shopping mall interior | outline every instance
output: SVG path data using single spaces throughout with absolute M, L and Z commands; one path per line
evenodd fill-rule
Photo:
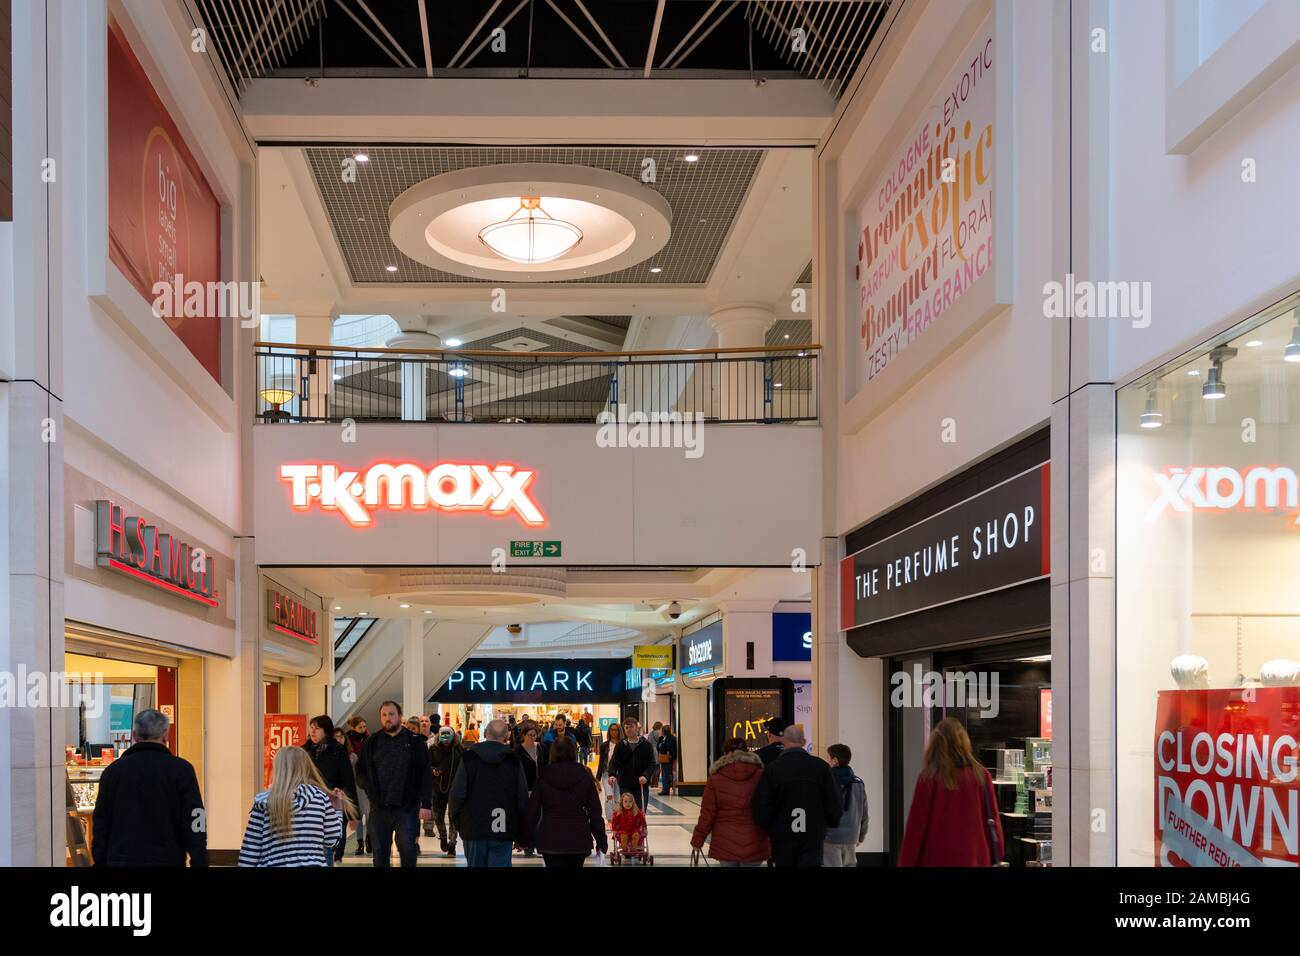
M 1300 864 L 1293 744 L 1300 703 L 1299 597 L 1288 585 L 1299 541 L 1300 481 L 1289 455 L 1300 405 L 1300 233 L 1288 227 L 1300 205 L 1300 12 L 1295 0 L 618 0 L 0 0 L 0 491 L 0 865 L 70 869 L 106 859 L 110 784 L 159 742 L 194 775 L 208 863 L 238 865 L 278 765 L 324 753 L 312 718 L 375 730 L 390 703 L 422 733 L 473 747 L 493 720 L 580 723 L 592 733 L 579 755 L 604 806 L 601 749 L 627 721 L 671 727 L 674 753 L 646 786 L 649 847 L 658 866 L 701 865 L 690 840 L 724 768 L 769 744 L 840 782 L 840 810 L 861 821 L 826 866 L 1231 867 Z M 419 866 L 469 866 L 468 849 L 421 828 Z M 343 868 L 376 866 L 357 829 L 344 827 Z

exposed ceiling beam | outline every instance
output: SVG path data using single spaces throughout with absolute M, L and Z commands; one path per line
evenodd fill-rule
M 422 41 L 425 65 L 426 77 L 432 78 L 433 74 L 432 70 L 431 49 L 426 0 L 418 0 L 419 13 L 421 24 Z
M 557 5 L 553 0 L 545 0 L 552 9 L 570 28 L 604 63 L 608 68 L 613 69 L 613 63 L 596 44 L 591 41 L 585 34 Z
M 664 65 L 667 65 L 690 39 L 701 26 L 706 22 L 711 14 L 723 0 L 714 0 L 701 16 L 682 38 L 677 45 L 664 59 Z
M 364 0 L 354 0 L 384 35 L 410 67 L 415 68 L 416 64 L 397 40 L 370 9 Z
M 665 62 L 664 66 L 671 69 L 680 65 L 721 23 L 725 21 L 741 0 L 733 0 L 729 7 L 706 29 L 700 35 L 675 61 Z
M 459 58 L 474 40 L 479 32 L 501 5 L 502 0 L 494 0 L 493 4 L 466 38 L 462 45 L 453 56 L 448 64 L 448 68 L 454 68 Z
M 530 0 L 520 0 L 519 4 L 498 24 L 498 28 L 502 29 L 510 23 L 516 15 L 529 5 Z M 465 59 L 460 66 L 468 66 L 470 62 L 474 59 L 490 41 L 491 37 L 490 32 Z M 531 29 L 530 31 L 530 41 L 531 39 Z
M 649 78 L 652 70 L 654 57 L 656 51 L 666 0 L 659 0 L 657 7 L 643 74 L 643 78 Z
M 335 0 L 337 6 L 352 19 L 371 40 L 400 68 L 404 65 L 399 57 L 392 52 L 385 43 L 374 34 L 360 18 L 356 16 L 343 0 Z
M 617 48 L 608 37 L 595 19 L 587 9 L 582 0 L 574 0 L 577 7 L 584 15 L 601 38 L 604 41 L 619 63 L 621 67 L 628 68 L 628 64 Z

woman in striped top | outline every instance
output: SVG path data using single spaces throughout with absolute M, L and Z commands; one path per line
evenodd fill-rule
M 256 795 L 250 812 L 239 857 L 240 867 L 293 867 L 330 866 L 333 849 L 342 836 L 345 813 L 353 813 L 351 802 L 340 789 L 329 790 L 307 752 L 299 747 L 283 747 L 276 753 L 272 766 L 271 788 Z

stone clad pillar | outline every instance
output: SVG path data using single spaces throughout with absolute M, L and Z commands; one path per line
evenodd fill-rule
M 720 356 L 719 370 L 716 379 L 718 383 L 716 414 L 721 421 L 756 420 L 764 418 L 764 365 L 761 355 L 748 356 L 739 354 Z M 710 313 L 710 324 L 718 336 L 718 349 L 760 347 L 765 344 L 765 334 L 776 320 L 772 308 L 762 303 L 737 303 L 718 306 Z

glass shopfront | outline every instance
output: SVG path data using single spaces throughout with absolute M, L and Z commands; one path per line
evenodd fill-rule
M 1300 561 L 1300 306 L 1300 293 L 1117 392 L 1116 496 L 1117 860 L 1121 865 L 1222 866 L 1300 863 L 1300 783 L 1297 779 L 1297 740 L 1300 736 L 1300 592 L 1294 584 Z

